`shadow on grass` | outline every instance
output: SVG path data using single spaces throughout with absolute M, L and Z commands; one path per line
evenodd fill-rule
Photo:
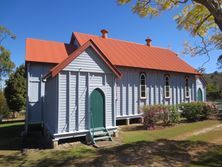
M 22 124 L 13 124 L 9 126 L 4 126 L 0 127 L 0 150 L 17 150 L 21 149 L 21 133 L 24 129 L 24 124 L 20 123 Z
M 153 142 L 143 141 L 130 144 L 126 144 L 118 146 L 112 148 L 108 148 L 93 150 L 92 149 L 88 150 L 86 149 L 80 150 L 77 155 L 74 149 L 71 152 L 67 150 L 58 150 L 54 152 L 49 155 L 44 157 L 36 162 L 30 162 L 29 165 L 34 166 L 83 166 L 81 167 L 88 166 L 135 166 L 181 166 L 194 165 L 207 166 L 218 167 L 222 165 L 222 146 L 211 144 L 204 142 L 180 141 L 168 140 L 163 139 Z
M 36 149 L 41 149 L 50 148 L 51 144 L 42 134 L 41 131 L 33 131 L 29 134 L 23 138 L 22 138 L 21 134 L 24 129 L 24 123 L 19 121 L 20 122 L 14 122 L 14 121 L 7 124 L 0 124 L 3 126 L 0 126 L 0 151 L 5 150 L 15 150 L 19 151 L 25 148 L 33 149 L 38 148 Z

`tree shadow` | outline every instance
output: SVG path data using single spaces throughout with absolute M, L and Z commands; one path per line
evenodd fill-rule
M 21 135 L 23 130 L 24 130 L 24 124 L 15 124 L 18 122 L 12 122 L 12 124 L 7 126 L 0 127 L 0 150 L 15 150 L 20 151 L 20 150 L 28 148 L 29 149 L 44 149 L 52 147 L 50 141 L 45 138 L 39 130 L 35 131 L 33 131 L 26 136 L 22 137 Z
M 159 166 L 172 166 L 170 167 L 179 166 L 198 165 L 207 166 L 218 167 L 222 165 L 222 146 L 206 143 L 207 142 L 179 141 L 162 139 L 152 142 L 146 141 L 142 141 L 130 144 L 126 144 L 110 148 L 98 149 L 91 154 L 86 150 L 79 153 L 83 157 L 73 156 L 66 152 L 55 153 L 49 157 L 42 159 L 36 163 L 31 165 L 38 166 L 70 166 L 68 165 L 85 167 L 96 166 Z M 83 155 L 89 154 L 87 157 Z
M 21 133 L 24 129 L 24 125 L 22 124 L 17 124 L 19 125 L 6 126 L 0 127 L 0 150 L 19 150 L 21 147 Z
M 130 165 L 147 166 L 185 166 L 189 164 L 194 164 L 210 166 L 222 166 L 222 161 L 221 157 L 222 153 L 222 146 L 215 145 L 203 142 L 182 141 L 178 141 L 162 139 L 154 142 L 143 141 L 130 144 L 127 144 L 113 148 L 108 150 L 102 149 L 98 151 L 98 157 L 92 161 L 84 163 L 78 164 L 80 166 L 105 166 L 108 164 L 115 166 L 126 166 Z
M 86 148 L 77 150 L 73 149 L 61 150 L 53 150 L 48 153 L 40 158 L 36 160 L 27 160 L 27 156 L 9 155 L 0 155 L 0 162 L 3 158 L 5 160 L 3 161 L 11 164 L 14 163 L 22 165 L 35 166 L 80 166 L 84 167 L 97 166 L 160 166 L 183 166 L 194 165 L 207 166 L 218 167 L 222 165 L 222 146 L 198 141 L 177 141 L 171 140 L 161 139 L 153 142 L 145 141 L 136 142 L 131 144 L 126 144 L 114 147 L 109 148 L 89 149 Z

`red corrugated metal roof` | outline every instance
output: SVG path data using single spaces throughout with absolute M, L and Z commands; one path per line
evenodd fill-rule
M 73 33 L 80 45 L 82 45 L 91 38 L 93 42 L 94 42 L 107 57 L 114 65 L 119 66 L 132 67 L 150 69 L 162 70 L 189 73 L 197 74 L 198 72 L 192 67 L 182 60 L 173 52 L 167 49 L 152 46 L 150 47 L 146 45 L 130 42 L 115 39 L 109 38 L 104 38 L 97 36 L 86 34 L 75 32 Z
M 68 57 L 68 55 L 72 53 L 75 49 L 76 48 L 72 45 L 58 42 L 41 40 L 36 39 L 32 39 L 28 38 L 26 41 L 26 61 L 35 62 L 53 63 L 57 63 L 56 64 L 61 62 Z
M 182 60 L 173 52 L 167 49 L 152 46 L 150 47 L 146 45 L 125 41 L 109 38 L 104 38 L 97 36 L 75 32 L 73 32 L 75 38 L 76 38 L 80 45 L 82 45 L 91 39 L 95 44 L 113 65 L 120 66 L 159 70 L 181 72 L 186 73 L 199 74 L 195 69 Z M 56 42 L 33 39 L 27 39 L 26 44 L 26 61 L 38 62 L 51 63 L 60 63 L 68 57 L 75 49 L 74 45 Z

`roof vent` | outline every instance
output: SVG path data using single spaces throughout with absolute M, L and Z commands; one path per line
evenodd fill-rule
M 146 45 L 150 47 L 151 45 L 152 40 L 149 38 L 148 38 L 144 41 L 146 41 Z
M 102 29 L 101 31 L 102 35 L 102 38 L 107 38 L 108 36 L 108 31 L 106 29 Z

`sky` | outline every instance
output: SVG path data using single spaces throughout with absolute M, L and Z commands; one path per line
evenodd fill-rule
M 148 17 L 142 18 L 135 14 L 133 14 L 131 8 L 133 4 L 124 5 L 124 6 L 117 4 L 116 0 L 37 0 L 2 0 L 0 8 L 0 24 L 6 27 L 17 35 L 15 40 L 8 38 L 4 40 L 3 45 L 10 50 L 12 59 L 17 66 L 25 62 L 25 44 L 26 38 L 33 38 L 70 43 L 71 32 L 79 32 L 97 35 L 101 36 L 100 29 L 107 29 L 109 32 L 108 36 L 111 38 L 115 38 L 145 44 L 145 39 L 149 36 L 152 40 L 152 45 L 160 47 L 169 48 L 175 52 L 184 60 L 195 68 L 200 67 L 208 58 L 204 56 L 194 57 L 182 55 L 183 45 L 184 41 L 194 42 L 196 39 L 192 37 L 189 33 L 184 30 L 178 30 L 176 23 L 172 18 L 178 13 L 179 9 L 164 13 L 157 17 L 150 18 Z M 216 61 L 220 51 L 215 51 L 211 53 L 211 60 L 205 65 L 207 73 L 213 72 L 217 70 Z

